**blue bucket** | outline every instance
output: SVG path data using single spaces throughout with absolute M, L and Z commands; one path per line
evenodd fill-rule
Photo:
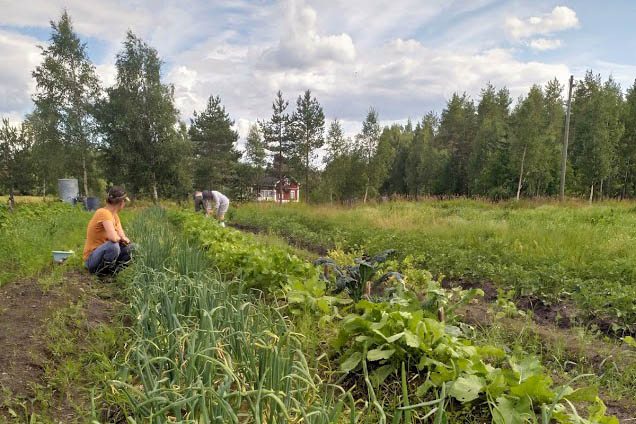
M 95 197 L 87 197 L 85 201 L 85 209 L 88 211 L 93 211 L 97 210 L 100 206 L 100 203 L 99 198 Z

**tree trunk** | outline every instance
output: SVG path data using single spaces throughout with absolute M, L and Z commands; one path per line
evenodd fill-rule
M 363 203 L 365 203 L 366 205 L 368 194 L 368 189 L 369 187 L 367 183 L 365 190 L 364 198 Z
M 11 210 L 13 211 L 15 207 L 15 202 L 13 190 L 13 186 L 10 186 L 9 190 L 9 194 L 8 203 Z
M 86 162 L 85 155 L 83 152 L 82 157 L 83 177 L 84 191 L 86 200 L 89 196 L 87 179 L 87 175 Z
M 309 186 L 308 182 L 309 178 L 309 150 L 307 147 L 306 154 L 306 159 L 305 180 L 305 203 L 308 204 L 309 202 Z
M 527 146 L 525 146 L 524 149 L 522 156 L 522 160 L 521 162 L 519 178 L 517 191 L 516 198 L 517 202 L 520 198 L 520 193 L 522 185 L 523 174 L 525 158 L 527 149 Z
M 156 179 L 153 175 L 153 201 L 156 205 L 158 202 L 158 196 Z
M 43 201 L 46 201 L 46 179 L 44 179 L 43 182 Z
M 625 174 L 624 182 L 622 190 L 621 199 L 622 201 L 625 197 L 626 193 L 626 189 L 628 176 L 630 164 L 628 160 L 628 165 L 626 169 Z
M 590 189 L 589 204 L 591 205 L 593 200 L 594 186 L 594 184 L 592 184 Z
M 601 179 L 600 186 L 599 196 L 599 200 L 603 201 L 603 179 Z

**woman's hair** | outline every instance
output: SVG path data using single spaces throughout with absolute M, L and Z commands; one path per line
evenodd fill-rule
M 112 186 L 108 192 L 107 203 L 112 204 L 119 204 L 122 202 L 129 200 L 125 191 L 121 187 L 117 186 Z

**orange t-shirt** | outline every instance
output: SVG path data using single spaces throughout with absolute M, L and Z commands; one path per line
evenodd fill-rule
M 116 232 L 120 227 L 120 221 L 118 215 L 113 213 L 105 208 L 100 208 L 95 213 L 89 223 L 87 229 L 87 237 L 83 253 L 83 260 L 87 260 L 90 255 L 96 248 L 100 246 L 108 240 L 107 234 L 103 224 L 104 221 L 113 221 Z

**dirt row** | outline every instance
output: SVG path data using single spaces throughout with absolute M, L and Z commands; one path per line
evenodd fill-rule
M 58 330 L 50 327 L 57 313 L 74 307 L 80 318 L 79 328 L 73 328 L 73 334 L 79 335 L 79 339 L 101 324 L 111 324 L 119 303 L 113 298 L 113 288 L 98 281 L 86 272 L 70 271 L 61 274 L 54 285 L 45 291 L 40 281 L 49 274 L 45 271 L 40 277 L 20 280 L 9 283 L 0 288 L 0 364 L 0 422 L 19 422 L 34 413 L 42 416 L 53 423 L 69 423 L 83 420 L 77 410 L 77 404 L 90 404 L 89 399 L 81 399 L 87 393 L 78 392 L 61 393 L 49 379 L 52 372 L 64 361 L 73 360 L 72 355 L 62 358 L 52 351 L 51 331 Z M 84 350 L 85 346 L 77 346 L 77 352 Z

